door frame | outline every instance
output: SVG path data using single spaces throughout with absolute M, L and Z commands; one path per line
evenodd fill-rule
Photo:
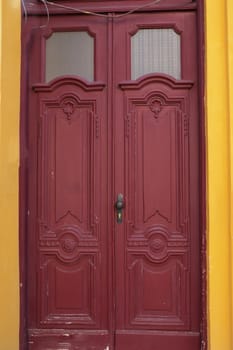
M 207 350 L 207 256 L 206 252 L 207 248 L 206 225 L 206 201 L 207 197 L 206 192 L 206 146 L 205 131 L 206 127 L 204 98 L 205 94 L 205 72 L 204 68 L 205 56 L 204 15 L 204 3 L 200 0 L 196 0 L 196 3 L 183 6 L 176 6 L 174 5 L 167 7 L 153 5 L 148 8 L 143 9 L 144 13 L 156 10 L 165 11 L 183 11 L 192 10 L 197 12 L 197 45 L 198 53 L 197 57 L 198 71 L 198 83 L 199 109 L 200 121 L 199 125 L 200 147 L 200 209 L 201 255 L 201 310 L 202 316 L 200 328 L 201 336 L 201 350 Z M 27 131 L 27 106 L 25 102 L 27 97 L 27 72 L 26 47 L 25 52 L 22 48 L 21 65 L 21 96 L 20 119 L 20 159 L 19 182 L 19 259 L 21 288 L 20 289 L 20 349 L 23 350 L 26 344 L 27 312 L 26 302 L 27 294 L 26 267 L 26 249 L 27 227 L 27 202 L 28 180 L 27 165 L 28 159 L 26 139 Z M 80 7 L 89 11 L 100 12 L 99 4 L 101 3 L 101 12 L 124 12 L 133 10 L 130 0 L 119 1 L 119 4 L 106 6 L 104 2 L 106 0 L 91 3 L 87 6 L 82 5 L 82 0 L 79 3 Z M 44 15 L 41 19 L 45 19 L 47 14 L 43 4 L 38 3 L 27 10 L 27 16 Z M 51 9 L 50 14 L 69 14 L 72 12 L 61 9 Z M 21 42 L 26 42 L 28 33 L 22 30 Z M 24 20 L 22 20 L 22 27 L 26 26 Z M 141 0 L 137 3 L 142 6 Z M 65 3 L 71 6 L 72 2 Z

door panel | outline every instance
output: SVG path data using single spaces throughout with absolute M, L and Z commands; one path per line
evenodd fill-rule
M 99 63 L 95 63 L 95 81 L 89 82 L 77 76 L 59 76 L 48 83 L 44 83 L 44 71 L 39 72 L 38 76 L 31 66 L 31 102 L 29 114 L 29 150 L 31 162 L 29 164 L 28 257 L 29 262 L 28 271 L 29 280 L 28 299 L 28 341 L 29 349 L 53 349 L 82 346 L 86 348 L 93 346 L 97 349 L 102 349 L 111 343 L 109 328 L 109 303 L 111 292 L 111 274 L 107 272 L 111 265 L 108 255 L 107 207 L 106 176 L 107 161 L 106 156 L 106 113 L 107 109 L 106 74 L 100 67 Z M 51 18 L 50 27 L 41 31 L 31 38 L 34 52 L 40 53 L 43 63 L 45 42 L 53 32 L 65 30 L 90 32 L 95 41 L 95 56 L 101 57 L 103 50 L 106 54 L 106 42 L 107 28 L 104 20 L 90 21 L 82 17 L 77 25 L 75 19 L 67 24 L 67 18 Z M 106 55 L 102 64 L 106 64 Z
M 188 243 L 190 239 L 189 226 L 188 155 L 188 141 L 187 118 L 189 108 L 185 105 L 192 83 L 176 83 L 180 89 L 175 93 L 175 88 L 167 87 L 168 78 L 159 79 L 155 76 L 145 87 L 135 91 L 135 84 L 121 85 L 121 88 L 126 88 L 125 94 L 129 110 L 127 114 L 129 118 L 129 130 L 125 143 L 125 162 L 127 209 L 127 216 L 125 220 L 127 243 L 127 263 L 126 292 L 129 298 L 126 302 L 129 306 L 129 318 L 131 327 L 138 326 L 148 327 L 148 321 L 151 329 L 159 327 L 161 329 L 175 326 L 183 329 L 188 326 L 189 302 L 189 276 Z M 159 109 L 154 112 L 154 104 L 159 104 Z M 164 95 L 168 99 L 172 96 L 171 100 L 163 100 Z
M 116 106 L 115 123 L 115 141 L 116 146 L 115 166 L 117 170 L 116 183 L 116 193 L 122 192 L 125 196 L 124 225 L 116 225 L 116 291 L 117 309 L 116 349 L 139 349 L 140 340 L 135 345 L 135 339 L 147 339 L 145 349 L 154 348 L 158 346 L 162 349 L 186 349 L 180 344 L 187 342 L 191 349 L 199 349 L 199 263 L 198 184 L 198 125 L 195 57 L 196 51 L 194 38 L 191 49 L 189 38 L 195 35 L 195 15 L 191 13 L 181 14 L 166 14 L 133 15 L 126 20 L 121 20 L 115 25 L 114 39 L 127 49 L 117 51 L 115 65 Z M 140 28 L 148 29 L 155 28 L 173 28 L 181 37 L 181 56 L 190 58 L 182 61 L 182 79 L 176 80 L 165 74 L 150 73 L 135 80 L 130 80 L 131 72 L 131 39 Z M 176 345 L 171 332 L 176 330 Z
M 101 293 L 101 271 L 99 263 L 100 215 L 101 203 L 100 198 L 97 194 L 97 186 L 100 182 L 99 141 L 98 119 L 97 110 L 102 116 L 103 94 L 104 83 L 90 87 L 92 91 L 83 92 L 76 79 L 59 80 L 49 87 L 54 91 L 50 92 L 48 101 L 48 85 L 34 87 L 40 102 L 40 130 L 38 140 L 38 223 L 40 271 L 39 284 L 40 303 L 41 311 L 40 323 L 60 327 L 70 323 L 72 327 L 91 328 L 99 326 L 100 313 L 97 309 L 97 301 Z
M 27 267 L 28 350 L 56 349 L 139 350 L 179 350 L 200 350 L 200 281 L 199 180 L 198 117 L 195 14 L 189 11 L 180 13 L 158 13 L 136 14 L 119 18 L 105 18 L 90 16 L 51 16 L 48 28 L 33 29 L 38 23 L 38 18 L 30 18 L 28 26 L 30 34 L 26 46 L 29 64 L 28 73 L 29 96 L 28 119 L 28 188 Z M 94 43 L 94 81 L 88 81 L 80 76 L 58 76 L 53 80 L 45 83 L 46 42 L 54 32 L 86 32 Z M 166 57 L 160 57 L 159 70 L 132 80 L 132 56 L 132 39 L 141 29 L 146 30 L 160 29 L 152 39 L 161 41 L 150 46 L 151 31 L 147 36 L 150 47 L 144 51 L 153 56 L 152 62 L 159 55 L 169 52 L 169 58 L 163 66 Z M 119 193 L 123 194 L 124 205 L 122 223 L 117 223 L 114 203 Z M 178 79 L 160 72 L 169 69 L 171 61 L 180 58 Z M 175 43 L 169 42 L 157 53 L 163 42 L 162 29 L 166 29 L 165 38 L 176 37 L 175 57 L 170 47 Z M 149 63 L 144 62 L 145 72 Z

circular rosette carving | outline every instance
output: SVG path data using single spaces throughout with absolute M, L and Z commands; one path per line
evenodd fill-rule
M 62 250 L 64 253 L 73 255 L 77 249 L 79 244 L 78 238 L 71 233 L 65 233 L 61 236 L 60 241 L 60 246 Z
M 149 250 L 150 254 L 154 259 L 158 259 L 159 260 L 165 258 L 167 255 L 167 241 L 165 237 L 161 234 L 160 233 L 156 233 L 152 235 L 149 240 Z
M 73 239 L 69 238 L 65 239 L 64 238 L 61 242 L 62 247 L 66 252 L 71 253 L 73 252 L 77 245 L 77 241 Z

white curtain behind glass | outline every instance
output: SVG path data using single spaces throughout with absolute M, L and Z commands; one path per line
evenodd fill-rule
M 153 73 L 165 73 L 177 79 L 181 79 L 181 59 L 180 36 L 172 29 L 140 29 L 131 39 L 131 79 L 136 79 L 146 74 Z

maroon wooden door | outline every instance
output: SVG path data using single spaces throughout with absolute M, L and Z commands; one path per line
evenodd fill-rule
M 27 236 L 28 246 L 27 258 L 28 264 L 27 326 L 28 330 L 27 341 L 29 349 L 103 349 L 112 342 L 111 321 L 111 259 L 108 220 L 107 161 L 107 69 L 107 31 L 106 20 L 83 17 L 77 18 L 62 17 L 51 17 L 49 26 L 41 28 L 38 17 L 32 18 L 28 25 L 33 28 L 28 41 L 30 55 L 29 73 L 30 101 L 28 122 L 29 138 L 29 165 L 28 232 Z M 67 32 L 87 33 L 88 37 L 95 38 L 95 55 L 100 58 L 96 64 L 94 81 L 88 81 L 77 76 L 62 75 L 46 83 L 46 42 L 54 33 Z
M 134 350 L 200 350 L 200 262 L 198 125 L 195 12 L 168 13 L 136 14 L 120 18 L 106 18 L 82 16 L 51 16 L 48 27 L 39 28 L 40 18 L 31 18 L 25 30 L 28 36 L 25 47 L 29 61 L 26 85 L 29 91 L 28 118 L 28 142 L 27 254 L 27 347 L 31 350 L 59 349 Z M 89 82 L 79 75 L 63 75 L 45 83 L 46 40 L 55 33 L 62 32 L 87 32 L 94 40 L 94 78 Z M 180 38 L 181 65 L 180 76 L 176 79 L 168 74 L 151 72 L 134 79 L 132 71 L 132 39 L 139 31 L 149 29 L 172 29 Z M 115 203 L 120 192 L 123 196 L 122 223 L 118 223 Z
M 200 349 L 200 301 L 199 238 L 198 147 L 197 77 L 195 31 L 195 13 L 167 13 L 163 14 L 132 15 L 131 18 L 115 20 L 114 32 L 115 48 L 119 42 L 123 49 L 116 50 L 114 56 L 114 85 L 116 89 L 113 111 L 114 115 L 115 175 L 115 193 L 122 192 L 125 197 L 125 204 L 123 225 L 116 225 L 115 236 L 116 266 L 116 350 L 125 350 L 156 349 L 163 350 L 176 349 L 183 350 Z M 132 73 L 132 37 L 148 28 L 172 28 L 181 38 L 181 77 L 177 81 L 168 75 L 158 74 L 146 74 L 135 80 L 131 80 Z

